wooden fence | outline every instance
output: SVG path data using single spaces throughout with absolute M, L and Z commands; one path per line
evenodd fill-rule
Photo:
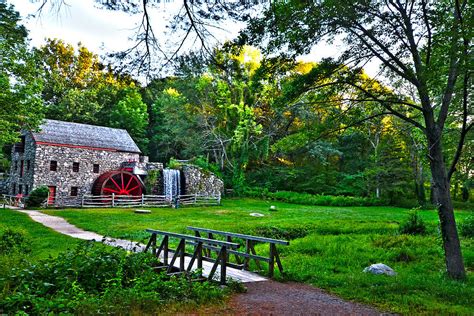
M 15 195 L 17 196 L 3 194 L 2 197 L 1 204 L 3 204 L 4 208 L 6 204 L 7 205 L 17 207 L 24 207 L 25 203 L 25 196 Z
M 221 199 L 220 194 L 216 195 L 201 195 L 197 194 L 191 195 L 179 195 L 172 199 L 164 195 L 145 195 L 137 196 L 117 195 L 114 194 L 110 195 L 102 195 L 98 196 L 90 195 L 86 195 L 74 197 L 69 196 L 67 197 L 59 196 L 54 199 L 54 205 L 60 207 L 89 207 L 93 208 L 110 207 L 136 207 L 140 206 L 159 207 L 176 207 L 190 205 L 201 206 L 220 205 Z M 4 205 L 16 206 L 23 207 L 25 203 L 25 196 L 2 195 L 2 199 L 1 203 Z M 44 206 L 47 206 L 49 198 L 44 201 Z
M 131 196 L 117 195 L 114 194 L 110 195 L 103 195 L 99 196 L 89 195 L 83 195 L 82 197 L 72 198 L 64 198 L 58 197 L 55 201 L 55 205 L 60 206 L 91 207 L 136 207 L 140 206 L 157 207 L 178 207 L 181 205 L 220 205 L 221 198 L 220 195 L 182 195 L 178 196 L 173 199 L 163 195 L 151 195 Z

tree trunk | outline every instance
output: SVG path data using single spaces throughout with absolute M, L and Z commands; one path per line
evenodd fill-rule
M 419 205 L 424 207 L 426 204 L 426 198 L 424 184 L 425 181 L 423 171 L 423 166 L 421 162 L 418 158 L 417 154 L 415 150 L 414 149 L 411 153 L 412 164 L 414 180 L 415 192 L 416 197 Z
M 450 193 L 450 185 L 442 153 L 441 136 L 441 131 L 427 129 L 428 142 L 430 150 L 430 165 L 432 176 L 432 187 L 434 199 L 437 203 L 438 212 L 442 236 L 447 272 L 450 277 L 456 279 L 464 279 L 466 275 L 462 256 L 460 242 L 456 226 L 454 213 Z

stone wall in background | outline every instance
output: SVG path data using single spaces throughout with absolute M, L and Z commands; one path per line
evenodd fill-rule
M 10 169 L 8 186 L 9 186 L 8 190 L 10 195 L 15 195 L 20 193 L 27 196 L 33 188 L 36 144 L 35 143 L 31 133 L 23 134 L 25 142 L 22 150 L 18 150 L 18 143 L 12 149 L 12 159 Z
M 6 175 L 2 174 L 0 174 L 0 194 L 9 194 L 9 181 Z
M 183 174 L 185 190 L 185 194 L 197 194 L 212 195 L 223 194 L 224 188 L 224 182 L 211 172 L 202 169 L 196 166 L 190 165 L 183 165 L 181 170 Z

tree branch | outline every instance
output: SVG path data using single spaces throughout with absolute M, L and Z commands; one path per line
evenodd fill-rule
M 461 14 L 458 0 L 456 0 L 456 4 L 454 11 L 454 21 L 451 32 L 452 32 L 452 38 L 450 54 L 450 63 L 446 88 L 443 95 L 442 101 L 437 123 L 441 130 L 444 126 L 445 121 L 448 115 L 449 106 L 451 103 L 453 95 L 458 74 L 459 59 L 457 56 L 458 29 L 461 17 Z
M 423 19 L 424 22 L 427 29 L 427 41 L 426 54 L 425 63 L 427 67 L 429 67 L 431 60 L 432 41 L 432 37 L 431 26 L 428 19 L 427 4 L 426 0 L 421 0 L 422 5 Z

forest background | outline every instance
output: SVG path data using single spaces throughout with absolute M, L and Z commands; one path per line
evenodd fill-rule
M 13 7 L 0 3 L 4 21 L 1 32 L 9 34 L 9 42 L 2 46 L 3 82 L 5 88 L 1 98 L 2 108 L 11 116 L 2 131 L 1 145 L 3 149 L 0 168 L 7 173 L 10 147 L 18 136 L 19 126 L 36 126 L 42 117 L 90 124 L 94 124 L 127 129 L 140 148 L 152 161 L 191 160 L 223 177 L 227 187 L 236 193 L 255 192 L 255 188 L 265 191 L 283 190 L 326 195 L 338 195 L 377 198 L 384 203 L 423 206 L 430 202 L 430 175 L 426 153 L 426 141 L 421 131 L 396 116 L 387 116 L 379 104 L 363 97 L 357 90 L 349 91 L 323 85 L 317 89 L 308 88 L 317 80 L 330 80 L 330 76 L 345 75 L 343 69 L 324 78 L 331 66 L 323 60 L 319 63 L 297 62 L 289 58 L 267 56 L 255 47 L 230 43 L 214 48 L 211 55 L 190 54 L 180 58 L 174 77 L 156 78 L 144 85 L 123 72 L 119 74 L 101 62 L 98 56 L 79 43 L 78 48 L 57 39 L 47 39 L 43 46 L 31 50 L 28 46 L 27 33 Z M 473 140 L 470 133 L 451 183 L 453 200 L 469 202 L 473 185 Z M 457 147 L 460 127 L 454 119 L 443 139 L 446 156 L 453 155 Z M 383 94 L 393 94 L 392 90 L 362 72 L 348 79 Z M 16 76 L 13 81 L 5 76 Z

